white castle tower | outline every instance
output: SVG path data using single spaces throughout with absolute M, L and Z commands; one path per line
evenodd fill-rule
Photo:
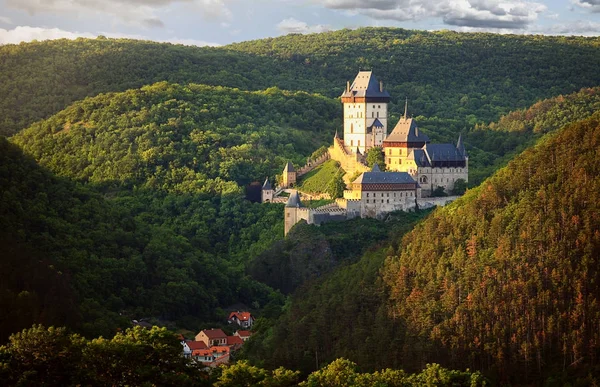
M 383 146 L 383 141 L 387 136 L 388 110 L 388 104 L 390 100 L 390 96 L 388 92 L 383 89 L 383 83 L 377 81 L 371 71 L 360 71 L 352 84 L 348 82 L 345 90 L 341 97 L 344 107 L 344 144 L 347 150 L 353 152 L 359 151 L 363 154 L 369 149 L 374 146 Z

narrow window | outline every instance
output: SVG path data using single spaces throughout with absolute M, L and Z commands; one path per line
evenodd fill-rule
M 353 140 L 351 140 L 351 147 L 353 147 Z
M 389 204 L 389 199 L 387 199 L 387 203 Z

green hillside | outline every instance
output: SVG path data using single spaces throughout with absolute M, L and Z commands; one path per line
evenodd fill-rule
M 599 180 L 600 122 L 597 112 L 592 118 L 570 125 L 543 138 L 537 146 L 525 152 L 478 187 L 450 206 L 437 210 L 404 237 L 399 233 L 382 243 L 384 248 L 366 253 L 356 264 L 342 267 L 294 293 L 291 304 L 271 328 L 263 330 L 246 353 L 249 358 L 267 365 L 281 364 L 307 372 L 314 369 L 314 356 L 328 362 L 342 355 L 368 370 L 376 370 L 381 366 L 416 370 L 433 361 L 454 368 L 480 369 L 495 379 L 519 384 L 549 378 L 559 384 L 578 378 L 585 384 L 591 383 L 600 349 L 597 344 L 600 292 L 596 258 L 600 255 Z M 543 132 L 553 128 L 539 128 Z
M 0 238 L 2 242 L 0 266 L 0 302 L 3 312 L 0 318 L 0 343 L 10 334 L 36 323 L 63 325 L 87 334 L 111 336 L 117 327 L 129 327 L 129 320 L 150 317 L 171 321 L 195 330 L 202 321 L 221 321 L 224 317 L 218 308 L 238 302 L 261 307 L 271 302 L 282 303 L 281 298 L 267 287 L 245 276 L 243 260 L 255 249 L 283 236 L 282 207 L 247 203 L 239 194 L 226 194 L 207 197 L 195 194 L 163 194 L 138 190 L 109 200 L 87 188 L 56 177 L 38 165 L 15 145 L 0 138 Z
M 38 42 L 0 46 L 0 134 L 11 135 L 40 119 L 46 118 L 78 100 L 101 93 L 126 90 L 161 81 L 184 84 L 197 83 L 241 88 L 245 90 L 258 90 L 276 86 L 282 89 L 315 92 L 331 97 L 338 97 L 347 81 L 353 78 L 359 68 L 371 68 L 383 79 L 393 98 L 392 116 L 398 117 L 401 112 L 398 102 L 408 97 L 410 101 L 410 114 L 428 119 L 421 120 L 423 129 L 432 131 L 434 139 L 454 140 L 458 132 L 477 123 L 488 123 L 513 110 L 526 107 L 540 99 L 600 85 L 600 76 L 595 68 L 600 58 L 600 38 L 455 33 L 449 31 L 431 32 L 384 28 L 362 28 L 307 35 L 292 35 L 235 44 L 219 48 L 203 48 L 120 39 L 85 39 Z
M 390 313 L 406 321 L 411 359 L 429 361 L 443 356 L 449 364 L 492 370 L 503 379 L 529 380 L 557 370 L 578 372 L 597 365 L 596 358 L 600 351 L 598 332 L 600 291 L 597 259 L 600 255 L 600 165 L 597 158 L 600 147 L 600 121 L 597 114 L 592 118 L 569 126 L 555 135 L 543 139 L 539 145 L 527 151 L 479 187 L 448 207 L 436 212 L 405 237 L 396 257 L 389 258 L 383 271 L 392 304 Z
M 311 90 L 309 79 L 295 77 L 300 66 L 267 58 L 236 52 L 221 48 L 202 48 L 126 39 L 108 39 L 100 37 L 96 39 L 58 40 L 0 46 L 0 135 L 11 135 L 37 121 L 60 111 L 75 101 L 102 93 L 123 91 L 162 81 L 185 84 L 196 83 L 233 87 L 249 90 L 265 89 L 272 86 L 293 90 Z
M 140 89 L 114 94 L 104 94 L 78 102 L 47 120 L 42 121 L 13 137 L 14 141 L 43 165 L 57 173 L 84 182 L 110 187 L 140 188 L 173 192 L 218 193 L 239 191 L 238 186 L 274 175 L 289 159 L 303 165 L 306 156 L 320 146 L 329 142 L 337 126 L 341 124 L 341 107 L 337 101 L 301 92 L 285 92 L 274 88 L 259 92 L 247 92 L 234 89 L 196 85 L 181 86 L 175 84 L 160 83 Z

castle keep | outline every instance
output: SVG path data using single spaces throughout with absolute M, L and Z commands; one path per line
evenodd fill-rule
M 338 198 L 335 203 L 312 209 L 303 206 L 297 191 L 292 192 L 285 208 L 285 235 L 299 220 L 318 225 L 325 222 L 350 219 L 356 217 L 379 217 L 396 210 L 410 210 L 418 206 L 445 203 L 428 197 L 435 191 L 441 188 L 448 194 L 452 191 L 456 182 L 460 180 L 468 183 L 468 155 L 460 135 L 456 144 L 432 144 L 426 134 L 420 131 L 414 119 L 408 116 L 406 102 L 404 114 L 388 136 L 388 107 L 390 95 L 370 71 L 359 71 L 353 83 L 348 82 L 341 98 L 344 108 L 344 122 L 343 139 L 336 133 L 326 158 L 335 159 L 346 173 L 345 178 L 361 173 L 355 180 L 346 182 L 350 189 L 344 191 L 343 198 Z M 365 153 L 374 147 L 382 147 L 387 171 L 382 172 L 376 164 L 372 170 L 365 164 Z M 288 161 L 283 174 L 283 187 L 292 186 L 296 181 L 296 171 Z

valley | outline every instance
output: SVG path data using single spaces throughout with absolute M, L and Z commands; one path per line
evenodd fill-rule
M 332 374 L 344 374 L 358 385 L 421 385 L 435 376 L 462 385 L 598 383 L 599 328 L 600 185 L 599 181 L 600 38 L 507 35 L 418 31 L 388 28 L 365 28 L 247 41 L 214 49 L 121 39 L 77 39 L 0 46 L 0 145 L 0 309 L 0 376 L 12 384 L 33 383 L 50 368 L 42 361 L 23 362 L 29 344 L 46 339 L 64 352 L 39 349 L 49 359 L 62 352 L 51 385 L 121 383 L 130 369 L 144 378 L 128 379 L 130 384 L 240 385 L 235 380 L 264 385 L 332 385 Z M 317 226 L 300 222 L 284 237 L 284 203 L 260 204 L 256 195 L 265 180 L 281 184 L 286 162 L 298 169 L 322 156 L 344 130 L 345 111 L 339 98 L 360 69 L 375 72 L 389 93 L 386 135 L 402 120 L 414 120 L 420 134 L 435 144 L 461 142 L 468 153 L 468 178 L 464 196 L 443 208 L 394 211 Z M 233 305 L 243 305 L 256 319 L 252 336 L 241 348 L 233 365 L 211 376 L 178 362 L 180 345 L 170 332 L 179 334 L 217 328 L 232 336 L 226 320 Z M 331 159 L 299 181 L 298 188 L 312 194 L 331 193 L 345 197 L 343 169 Z M 121 359 L 129 349 L 132 356 L 117 375 L 109 373 L 110 360 L 78 373 L 68 366 L 92 358 Z M 165 354 L 146 364 L 141 359 L 145 350 Z M 355 138 L 340 136 L 349 149 L 366 144 Z M 160 326 L 150 329 L 130 328 L 133 319 Z M 361 150 L 370 169 L 380 160 Z

